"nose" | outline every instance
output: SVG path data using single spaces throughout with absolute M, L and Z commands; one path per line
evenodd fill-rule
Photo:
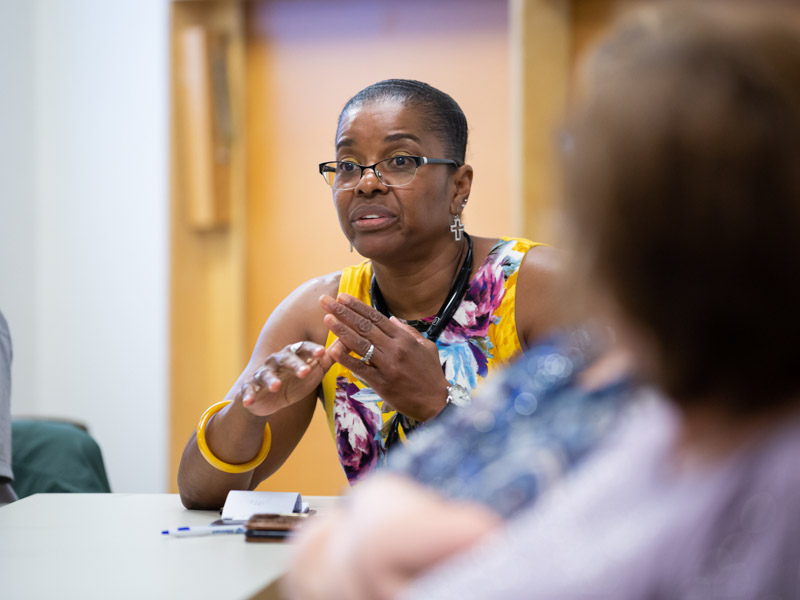
M 364 167 L 361 178 L 355 189 L 357 193 L 368 195 L 378 192 L 379 193 L 385 193 L 389 188 L 383 184 L 374 167 Z

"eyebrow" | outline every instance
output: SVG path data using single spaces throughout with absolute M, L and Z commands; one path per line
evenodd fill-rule
M 336 145 L 336 149 L 337 151 L 342 148 L 347 147 L 353 146 L 355 142 L 354 141 L 353 139 L 349 138 L 346 138 L 339 140 Z
M 384 139 L 385 142 L 389 143 L 402 140 L 410 140 L 419 144 L 421 143 L 420 138 L 410 133 L 397 133 L 388 135 Z M 352 138 L 343 138 L 336 145 L 336 150 L 338 151 L 342 148 L 354 146 L 355 142 Z
M 421 140 L 416 136 L 410 133 L 397 133 L 386 136 L 384 139 L 385 142 L 392 142 L 401 140 L 406 139 L 413 141 L 417 143 L 421 143 Z

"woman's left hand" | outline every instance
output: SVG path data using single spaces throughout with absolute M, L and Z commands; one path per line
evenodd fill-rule
M 425 338 L 416 330 L 393 317 L 389 319 L 378 311 L 348 294 L 339 294 L 337 300 L 325 294 L 320 299 L 320 304 L 327 313 L 324 319 L 325 324 L 341 341 L 327 350 L 333 359 L 369 385 L 384 401 L 403 414 L 419 421 L 425 421 L 439 413 L 446 404 L 448 383 L 443 374 L 436 344 Z M 352 357 L 351 352 L 363 358 Z M 366 356 L 370 357 L 368 361 L 362 359 Z

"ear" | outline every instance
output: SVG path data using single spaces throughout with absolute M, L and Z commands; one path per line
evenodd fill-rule
M 457 169 L 453 178 L 454 192 L 450 205 L 450 213 L 454 215 L 460 215 L 463 209 L 463 206 L 470 194 L 473 177 L 473 168 L 469 165 L 463 165 Z

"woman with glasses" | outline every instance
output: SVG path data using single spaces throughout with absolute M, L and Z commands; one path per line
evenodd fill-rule
M 465 407 L 479 381 L 553 327 L 555 310 L 551 298 L 556 258 L 553 249 L 522 239 L 473 237 L 465 232 L 461 217 L 469 198 L 474 169 L 465 163 L 467 120 L 457 103 L 449 95 L 416 80 L 385 80 L 365 88 L 348 101 L 340 115 L 335 140 L 336 159 L 319 164 L 319 171 L 331 189 L 341 228 L 350 242 L 367 261 L 307 282 L 289 295 L 266 321 L 249 363 L 224 400 L 208 409 L 186 447 L 177 479 L 184 505 L 197 508 L 220 507 L 230 489 L 251 489 L 280 467 L 306 431 L 317 401 L 323 401 L 343 469 L 351 484 L 383 462 L 388 449 L 451 405 Z

